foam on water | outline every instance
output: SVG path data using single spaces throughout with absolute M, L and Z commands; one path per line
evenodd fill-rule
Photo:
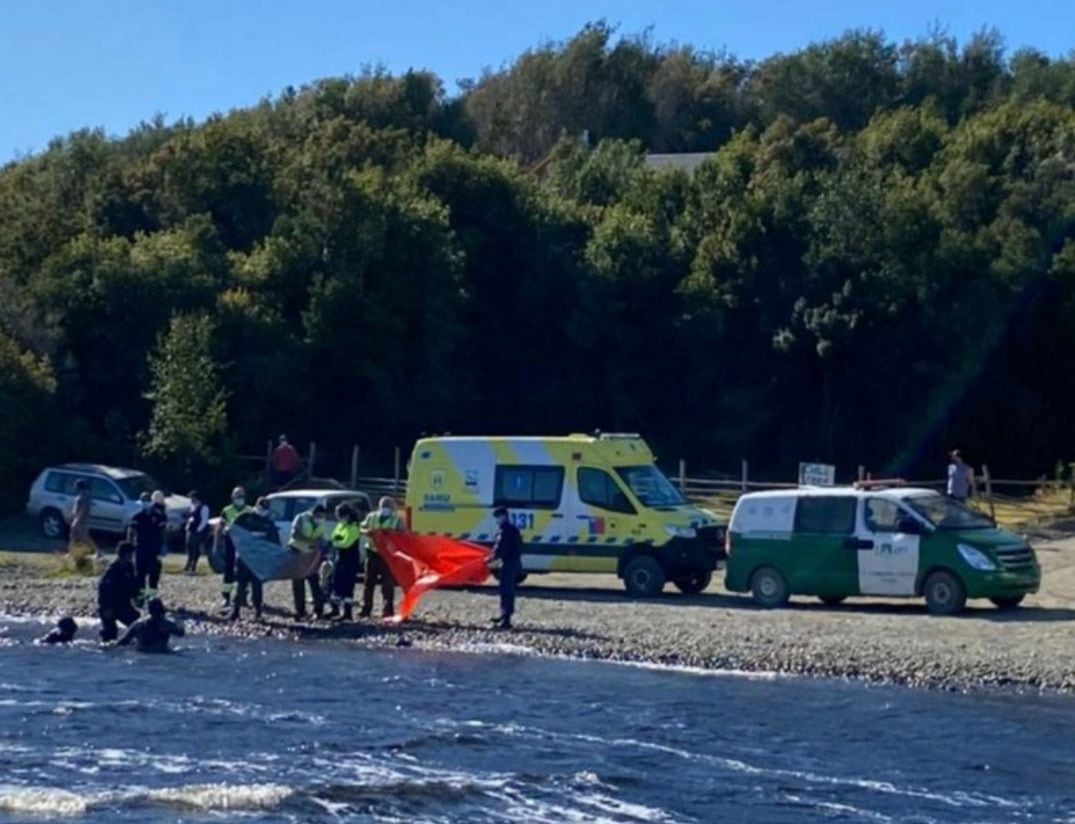
M 213 784 L 194 784 L 168 788 L 131 788 L 120 790 L 73 792 L 49 787 L 0 785 L 0 811 L 45 816 L 69 817 L 82 815 L 93 809 L 121 807 L 143 804 L 206 811 L 250 811 L 276 808 L 295 792 L 292 788 L 274 783 L 242 785 L 217 783 Z

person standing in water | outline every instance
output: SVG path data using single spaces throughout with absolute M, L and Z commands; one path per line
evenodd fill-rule
M 138 583 L 133 562 L 135 546 L 127 541 L 122 541 L 117 547 L 117 556 L 98 582 L 98 610 L 101 621 L 100 637 L 102 641 L 107 642 L 115 640 L 118 634 L 117 621 L 128 627 L 139 618 L 139 612 L 132 604 L 138 593 Z
M 123 647 L 135 642 L 137 651 L 160 653 L 168 651 L 169 640 L 172 636 L 183 637 L 185 633 L 183 625 L 167 620 L 165 607 L 159 599 L 154 598 L 148 602 L 148 615 L 133 623 L 119 640 L 116 646 Z
M 79 627 L 72 617 L 68 616 L 64 616 L 58 621 L 57 626 L 50 631 L 47 635 L 40 639 L 38 643 L 50 645 L 59 644 L 66 644 L 73 641 Z

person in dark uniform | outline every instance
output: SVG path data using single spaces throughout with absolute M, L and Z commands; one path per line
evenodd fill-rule
M 229 620 L 234 621 L 239 620 L 241 607 L 247 605 L 247 591 L 251 591 L 251 600 L 255 615 L 255 620 L 261 621 L 262 617 L 263 595 L 263 583 L 244 561 L 241 557 L 236 556 L 235 565 L 235 573 L 237 584 L 237 590 L 232 603 Z M 275 526 L 270 519 L 269 503 L 267 499 L 263 497 L 257 500 L 253 513 L 263 520 L 269 532 L 269 539 L 279 541 L 279 537 Z
M 499 567 L 500 615 L 492 620 L 493 624 L 502 629 L 510 629 L 515 605 L 515 590 L 522 571 L 522 541 L 519 529 L 510 521 L 508 509 L 500 506 L 493 513 L 498 525 L 498 529 L 493 552 L 493 559 Z
M 144 603 L 156 597 L 162 567 L 160 557 L 164 542 L 164 533 L 167 521 L 165 511 L 154 504 L 148 492 L 143 492 L 140 497 L 141 510 L 132 517 L 128 529 L 128 539 L 135 544 L 135 567 L 139 590 L 139 599 Z
M 132 624 L 117 643 L 120 647 L 129 645 L 132 641 L 136 643 L 136 649 L 141 652 L 163 653 L 168 651 L 169 638 L 173 636 L 182 637 L 185 633 L 183 626 L 167 619 L 163 602 L 155 598 L 148 602 L 148 615 Z
M 133 559 L 135 546 L 126 540 L 117 545 L 117 556 L 102 576 L 98 584 L 98 610 L 102 625 L 100 633 L 101 640 L 107 642 L 115 640 L 118 635 L 117 621 L 129 627 L 139 618 L 139 612 L 132 604 L 138 593 L 138 584 Z
M 51 645 L 56 644 L 64 644 L 72 642 L 77 632 L 78 626 L 72 617 L 68 616 L 64 616 L 58 622 L 56 627 L 51 630 L 48 634 L 39 640 L 39 643 Z
M 208 506 L 204 503 L 199 492 L 191 491 L 189 495 L 191 502 L 185 526 L 187 558 L 184 570 L 185 574 L 192 575 L 196 573 L 198 563 L 209 532 L 210 511 Z

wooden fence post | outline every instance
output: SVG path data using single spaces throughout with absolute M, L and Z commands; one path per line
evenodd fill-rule
M 309 448 L 308 467 L 307 474 L 308 478 L 313 478 L 315 475 L 315 468 L 317 449 L 315 442 L 311 442 Z
M 398 495 L 401 477 L 401 452 L 400 447 L 396 446 L 394 454 L 394 468 L 393 491 L 393 495 Z
M 1069 508 L 1075 507 L 1075 463 L 1071 463 L 1069 466 Z
M 990 512 L 990 517 L 995 521 L 995 506 L 992 493 L 992 484 L 991 477 L 988 465 L 983 464 L 982 469 L 983 479 L 985 484 L 986 496 Z
M 267 441 L 265 467 L 265 472 L 267 477 L 271 475 L 272 465 L 273 441 L 270 437 Z
M 686 464 L 685 459 L 679 459 L 679 485 L 681 494 L 686 494 Z
M 748 489 L 749 465 L 747 460 L 743 459 L 741 462 L 741 492 L 746 493 Z
M 353 446 L 351 460 L 351 477 L 350 488 L 354 490 L 357 486 L 358 471 L 360 452 L 359 446 L 357 444 Z
M 866 475 L 866 470 L 864 465 L 859 465 L 857 469 L 857 479 L 860 483 L 865 479 Z

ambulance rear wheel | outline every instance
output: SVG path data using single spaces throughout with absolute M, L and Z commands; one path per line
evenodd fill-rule
M 754 602 L 764 608 L 774 608 L 782 606 L 788 602 L 789 596 L 788 586 L 783 576 L 776 570 L 770 567 L 763 567 L 755 572 L 751 580 L 751 591 Z
M 666 582 L 666 577 L 663 569 L 656 559 L 648 555 L 638 555 L 627 562 L 623 570 L 623 577 L 626 590 L 631 597 L 642 598 L 655 597 L 661 593 Z
M 712 572 L 707 571 L 703 572 L 693 572 L 688 575 L 674 578 L 673 582 L 680 591 L 685 594 L 696 594 L 705 590 L 711 582 L 712 578 Z
M 938 615 L 953 615 L 962 611 L 966 603 L 966 591 L 961 581 L 953 574 L 943 570 L 932 573 L 925 582 L 923 590 L 929 612 Z

